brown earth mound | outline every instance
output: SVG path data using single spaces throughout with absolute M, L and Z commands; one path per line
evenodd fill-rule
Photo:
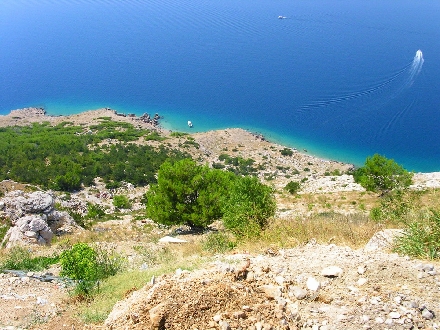
M 164 276 L 115 305 L 105 324 L 110 329 L 322 329 L 438 329 L 436 317 L 440 311 L 440 278 L 432 264 L 425 264 L 392 254 L 358 251 L 332 245 L 308 244 L 300 248 L 278 251 L 268 250 L 266 255 L 253 256 L 239 255 L 220 258 L 205 269 L 191 272 L 178 270 L 174 275 Z M 250 266 L 246 268 L 246 258 L 250 259 Z

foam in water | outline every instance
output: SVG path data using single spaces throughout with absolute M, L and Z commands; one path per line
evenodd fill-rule
M 416 77 L 420 72 L 422 68 L 424 61 L 422 50 L 418 49 L 412 63 L 410 70 L 410 74 L 407 85 L 408 85 L 408 87 L 412 85 Z

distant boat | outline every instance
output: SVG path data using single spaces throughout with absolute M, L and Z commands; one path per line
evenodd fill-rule
M 282 16 L 278 16 L 278 19 L 286 19 L 287 17 Z
M 191 121 L 188 121 L 188 125 L 191 129 L 193 126 L 193 125 Z

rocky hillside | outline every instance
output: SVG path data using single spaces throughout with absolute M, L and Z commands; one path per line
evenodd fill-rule
M 117 304 L 105 322 L 106 327 L 111 329 L 313 329 L 436 329 L 440 327 L 438 316 L 440 312 L 440 274 L 435 265 L 377 251 L 354 250 L 336 245 L 321 245 L 311 242 L 304 246 L 293 249 L 277 250 L 268 249 L 264 255 L 238 254 L 218 257 L 204 269 L 190 272 L 179 270 L 174 274 L 162 276 Z
M 193 271 L 178 269 L 175 273 L 144 279 L 149 284 L 139 290 L 135 287 L 127 292 L 125 299 L 117 303 L 105 322 L 84 324 L 75 313 L 75 301 L 70 300 L 63 282 L 56 278 L 59 268 L 50 269 L 47 273 L 6 273 L 0 275 L 0 329 L 200 329 L 318 329 L 440 329 L 440 264 L 411 259 L 387 252 L 387 246 L 373 241 L 367 248 L 357 249 L 331 244 L 319 244 L 312 240 L 289 250 L 261 245 L 257 252 L 238 251 L 234 254 L 217 255 Z M 26 125 L 33 122 L 48 122 L 55 124 L 66 121 L 85 126 L 96 122 L 103 116 L 132 123 L 136 126 L 160 131 L 166 138 L 164 143 L 189 152 L 201 163 L 226 165 L 220 160 L 221 154 L 252 161 L 260 179 L 275 188 L 277 192 L 279 219 L 328 211 L 344 212 L 367 211 L 359 205 L 368 196 L 350 175 L 342 174 L 353 166 L 310 156 L 303 150 L 297 150 L 269 142 L 263 136 L 240 129 L 230 129 L 187 135 L 172 134 L 141 118 L 120 115 L 107 108 L 66 117 L 47 116 L 41 109 L 16 110 L 7 116 L 0 116 L 0 125 Z M 85 213 L 87 201 L 106 207 L 110 214 L 116 211 L 112 205 L 112 196 L 119 194 L 128 195 L 133 202 L 133 213 L 143 207 L 139 200 L 147 188 L 126 185 L 119 190 L 109 190 L 97 179 L 95 185 L 70 195 L 68 201 L 60 196 L 47 196 L 41 192 L 27 193 L 24 185 L 7 181 L 0 183 L 0 192 L 4 199 L 0 204 L 3 214 L 10 213 L 14 223 L 23 227 L 16 235 L 38 239 L 49 232 L 48 228 L 30 230 L 30 224 L 52 219 L 55 204 Z M 102 240 L 117 247 L 130 263 L 139 257 L 133 246 L 139 247 L 148 238 L 143 226 L 153 227 L 149 221 L 122 210 L 118 219 L 98 224 L 90 230 L 89 240 Z M 440 173 L 416 173 L 413 189 L 440 188 Z M 284 193 L 282 188 L 291 180 L 302 182 L 299 198 Z M 175 255 L 181 244 L 160 243 L 156 241 L 147 243 Z M 67 233 L 60 239 L 77 241 L 87 236 L 88 230 L 75 235 Z M 190 249 L 203 239 L 203 234 L 188 240 Z M 166 229 L 155 227 L 154 236 L 169 234 Z M 56 244 L 45 248 L 51 253 L 58 248 Z M 162 144 L 158 141 L 137 141 L 137 143 Z M 56 233 L 58 226 L 49 231 Z M 43 202 L 30 203 L 35 199 Z

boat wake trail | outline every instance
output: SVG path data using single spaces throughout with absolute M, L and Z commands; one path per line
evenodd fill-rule
M 300 117 L 308 118 L 317 124 L 326 126 L 331 123 L 347 124 L 351 123 L 359 125 L 362 125 L 362 119 L 374 114 L 391 115 L 390 121 L 386 123 L 382 131 L 387 131 L 409 111 L 414 102 L 410 102 L 408 106 L 394 114 L 388 113 L 393 107 L 393 103 L 397 98 L 405 96 L 408 89 L 410 89 L 420 73 L 424 62 L 423 54 L 421 50 L 417 50 L 413 60 L 397 71 L 362 90 L 354 91 L 349 93 L 315 101 L 297 108 L 295 112 Z M 317 112 L 322 112 L 318 116 Z
M 421 72 L 424 61 L 422 50 L 418 49 L 412 63 L 409 73 L 409 76 L 407 82 L 407 86 L 405 87 L 410 87 L 414 82 L 416 78 L 419 74 Z

